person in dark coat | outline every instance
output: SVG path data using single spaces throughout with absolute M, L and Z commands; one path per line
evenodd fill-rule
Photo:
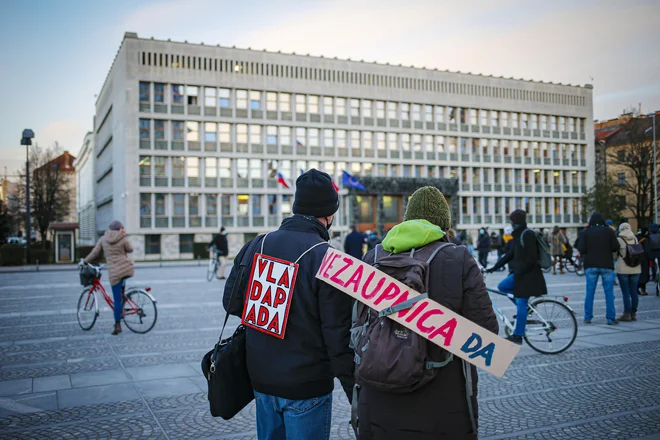
M 589 228 L 581 232 L 578 243 L 578 249 L 584 258 L 586 285 L 586 294 L 584 306 L 584 323 L 591 324 L 593 317 L 593 304 L 598 278 L 601 277 L 606 300 L 606 317 L 608 325 L 615 325 L 619 323 L 616 317 L 616 311 L 614 301 L 614 286 L 615 274 L 612 254 L 616 253 L 621 247 L 613 230 L 606 225 L 603 216 L 597 212 L 593 212 L 589 222 Z
M 339 206 L 338 195 L 328 174 L 312 169 L 298 177 L 292 210 L 294 215 L 284 219 L 278 230 L 257 238 L 257 252 L 286 261 L 294 262 L 300 258 L 283 339 L 249 327 L 246 336 L 246 355 L 247 367 L 255 395 L 258 439 L 283 438 L 285 431 L 287 438 L 328 440 L 330 434 L 334 378 L 337 377 L 350 401 L 354 382 L 354 352 L 349 346 L 353 298 L 315 278 L 328 247 L 329 231 Z M 223 302 L 227 312 L 239 316 L 243 314 L 243 304 L 236 310 L 232 309 L 233 301 L 229 301 L 232 288 L 225 288 Z M 238 265 L 234 265 L 227 284 L 232 287 L 238 274 Z M 238 254 L 236 261 L 242 261 L 250 242 Z
M 382 241 L 379 236 L 377 231 L 373 230 L 375 231 L 371 231 L 367 238 L 367 249 L 370 250 L 374 249 L 374 247 L 378 244 L 382 242 Z
M 491 239 L 486 230 L 482 229 L 479 232 L 477 248 L 478 252 L 478 258 L 479 262 L 483 268 L 487 268 L 487 260 L 491 247 Z
M 225 228 L 221 227 L 219 234 L 216 235 L 207 246 L 207 249 L 210 249 L 213 245 L 215 248 L 216 257 L 219 263 L 218 274 L 218 279 L 225 279 L 226 267 L 227 261 L 227 257 L 229 253 L 228 249 L 228 245 L 227 234 Z
M 514 294 L 517 311 L 515 326 L 513 334 L 505 338 L 521 346 L 525 331 L 529 298 L 547 294 L 547 286 L 538 259 L 538 250 L 536 233 L 527 228 L 525 211 L 519 209 L 512 212 L 509 216 L 513 229 L 511 242 L 514 242 L 508 249 L 507 253 L 487 272 L 491 273 L 508 263 L 512 273 L 499 283 L 498 289 L 503 292 Z
M 350 233 L 346 237 L 344 245 L 344 252 L 352 256 L 353 257 L 361 260 L 363 255 L 363 246 L 366 241 L 364 235 L 357 231 L 356 226 L 350 226 Z
M 637 235 L 638 243 L 643 245 L 644 252 L 640 256 L 641 273 L 638 284 L 638 295 L 643 296 L 648 295 L 646 291 L 646 285 L 650 280 L 651 249 L 649 237 L 649 233 L 648 228 L 642 227 Z
M 361 387 L 358 405 L 360 440 L 396 440 L 477 439 L 478 419 L 477 385 L 478 381 L 476 367 L 468 365 L 469 375 L 467 381 L 463 368 L 463 361 L 455 357 L 446 367 L 439 368 L 435 379 L 413 392 L 402 394 L 389 393 L 366 386 Z M 466 247 L 449 245 L 440 250 L 430 264 L 429 297 L 435 301 L 497 335 L 498 323 L 479 268 Z M 447 232 L 451 224 L 449 207 L 442 193 L 435 187 L 423 187 L 411 195 L 403 220 L 426 220 Z M 426 246 L 425 233 L 402 237 L 393 230 L 392 240 L 405 239 L 408 244 L 418 248 Z M 446 359 L 446 351 L 428 341 L 430 359 Z M 369 251 L 363 260 L 369 263 L 374 261 L 374 251 Z M 468 397 L 466 391 L 470 379 L 472 386 L 472 396 Z M 390 251 L 385 240 L 378 250 Z M 470 416 L 470 405 L 473 410 L 474 426 Z M 448 242 L 448 236 L 444 235 L 439 241 Z

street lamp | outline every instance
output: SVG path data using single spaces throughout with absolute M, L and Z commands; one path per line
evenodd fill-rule
M 27 237 L 26 244 L 26 264 L 30 264 L 31 227 L 30 210 L 30 181 L 29 158 L 29 147 L 32 143 L 31 139 L 34 138 L 34 132 L 30 129 L 25 129 L 22 134 L 21 145 L 26 145 L 26 226 L 25 228 Z
M 656 113 L 655 111 L 651 114 L 646 116 L 652 116 L 653 143 L 653 160 L 654 168 L 653 172 L 654 186 L 654 223 L 658 224 L 658 209 L 657 174 L 657 165 L 656 142 Z M 650 129 L 645 130 L 646 134 L 651 128 Z

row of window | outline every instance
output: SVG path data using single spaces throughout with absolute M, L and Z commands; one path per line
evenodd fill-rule
M 167 149 L 166 139 L 167 125 L 171 126 L 171 139 L 173 143 L 187 141 L 189 151 L 201 151 L 203 139 L 205 151 L 216 151 L 216 142 L 227 145 L 242 144 L 278 146 L 296 145 L 296 151 L 300 146 L 306 152 L 307 147 L 314 148 L 332 148 L 361 150 L 368 156 L 367 151 L 422 152 L 430 152 L 456 154 L 489 155 L 510 157 L 529 157 L 586 159 L 586 145 L 580 144 L 492 139 L 398 133 L 393 133 L 279 126 L 270 126 L 189 121 L 175 121 L 139 119 L 139 133 L 142 148 L 150 149 L 152 136 L 155 142 L 160 142 L 158 149 Z M 183 150 L 184 144 L 178 144 L 176 148 Z M 206 149 L 207 144 L 213 144 L 211 149 Z
M 543 215 L 577 214 L 581 213 L 581 198 L 567 197 L 461 197 L 460 203 L 462 216 L 477 215 L 502 215 L 507 214 L 516 209 L 524 209 L 530 216 Z M 545 223 L 545 220 L 536 220 L 533 216 L 528 219 L 528 223 L 539 222 Z
M 561 105 L 586 106 L 588 101 L 581 96 L 541 91 L 444 81 L 420 78 L 348 71 L 310 67 L 285 65 L 191 56 L 187 55 L 146 52 L 138 52 L 138 63 L 145 66 L 167 67 L 222 72 L 233 74 L 249 74 L 306 80 L 403 89 L 504 99 L 532 101 Z
M 204 158 L 176 156 L 140 156 L 139 167 L 140 182 L 142 186 L 170 186 L 179 187 L 217 187 L 219 177 L 221 187 L 233 187 L 235 179 L 239 186 L 248 187 L 248 179 L 260 181 L 258 183 L 252 182 L 252 186 L 264 187 L 264 179 L 269 179 L 269 186 L 276 186 L 278 172 L 293 182 L 297 176 L 305 170 L 313 168 L 325 171 L 340 182 L 343 170 L 357 176 L 398 177 L 460 178 L 462 185 L 477 184 L 571 185 L 575 187 L 586 184 L 586 172 L 573 170 L 531 169 L 517 169 L 482 167 L 454 167 L 430 165 L 377 164 L 356 162 L 265 160 L 259 159 L 235 159 L 208 157 Z
M 150 83 L 140 82 L 139 98 L 141 103 L 150 103 L 152 94 L 154 103 L 166 103 L 166 88 L 170 89 L 169 104 L 186 104 L 190 106 L 203 106 L 207 108 L 230 108 L 287 112 L 305 113 L 410 121 L 418 121 L 489 126 L 496 127 L 523 128 L 584 133 L 587 119 L 552 115 L 523 113 L 433 105 L 324 96 L 209 87 L 170 85 L 159 83 L 153 83 L 153 92 Z

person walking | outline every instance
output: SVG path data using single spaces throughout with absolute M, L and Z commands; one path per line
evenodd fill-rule
M 556 268 L 559 264 L 560 274 L 564 274 L 563 265 L 563 261 L 567 240 L 566 236 L 561 232 L 559 227 L 555 226 L 550 237 L 551 241 L 551 252 L 554 260 L 553 263 L 553 275 L 556 275 Z
M 483 268 L 487 268 L 487 260 L 491 247 L 491 239 L 488 234 L 484 229 L 480 229 L 479 234 L 477 247 L 478 253 L 478 258 L 479 262 Z
M 650 279 L 650 275 L 651 253 L 649 237 L 649 233 L 648 228 L 642 227 L 636 237 L 638 241 L 643 247 L 644 251 L 642 255 L 640 255 L 640 265 L 641 271 L 638 286 L 638 292 L 639 296 L 644 296 L 648 295 L 646 291 L 646 285 Z
M 357 231 L 356 227 L 353 224 L 350 228 L 350 233 L 346 236 L 344 246 L 344 252 L 352 256 L 353 257 L 361 260 L 363 255 L 363 246 L 365 243 L 365 236 L 361 233 Z
M 284 219 L 278 230 L 257 237 L 257 252 L 288 262 L 297 262 L 299 266 L 294 282 L 288 316 L 282 329 L 283 339 L 246 325 L 246 356 L 247 368 L 255 395 L 257 436 L 261 440 L 309 439 L 322 440 L 330 437 L 334 380 L 337 376 L 350 402 L 354 380 L 354 351 L 349 347 L 352 303 L 352 297 L 315 278 L 328 247 L 329 233 L 339 206 L 338 194 L 328 173 L 312 169 L 298 176 L 292 210 L 294 215 Z M 228 313 L 239 316 L 243 314 L 243 302 L 230 302 L 232 289 L 239 272 L 238 265 L 234 265 L 226 284 L 223 302 Z M 254 243 L 248 242 L 235 259 L 242 262 L 246 251 Z
M 450 229 L 447 230 L 447 234 L 449 238 L 449 241 L 457 245 L 462 245 L 462 241 L 461 240 L 457 235 L 456 231 L 455 230 L 450 228 Z
M 229 253 L 228 250 L 228 246 L 227 233 L 224 227 L 221 227 L 219 234 L 216 235 L 207 246 L 207 250 L 211 248 L 211 247 L 215 247 L 215 256 L 220 264 L 217 271 L 217 275 L 219 279 L 226 279 L 225 275 L 226 271 L 227 259 Z
M 378 244 L 382 241 L 378 235 L 378 231 L 374 230 L 368 235 L 367 242 L 367 250 L 371 250 Z
M 578 249 L 584 259 L 584 263 L 586 279 L 586 294 L 584 306 L 584 323 L 591 324 L 593 317 L 593 304 L 598 278 L 601 278 L 606 300 L 606 317 L 608 325 L 615 325 L 619 323 L 616 317 L 616 311 L 614 301 L 614 282 L 615 276 L 612 255 L 619 250 L 620 244 L 613 230 L 605 225 L 605 220 L 600 213 L 594 211 L 589 222 L 589 227 L 581 232 L 578 242 Z
M 498 260 L 504 252 L 504 242 L 501 235 L 497 232 L 495 231 L 491 233 L 492 250 L 493 249 L 497 252 Z
M 113 295 L 114 320 L 115 322 L 111 335 L 117 335 L 122 332 L 121 324 L 123 300 L 123 291 L 125 279 L 134 276 L 134 263 L 127 255 L 134 251 L 126 236 L 126 232 L 122 223 L 117 220 L 113 220 L 109 225 L 107 230 L 84 260 L 84 264 L 90 264 L 99 258 L 102 252 L 106 259 L 108 271 L 108 277 L 110 282 Z
M 477 439 L 478 425 L 478 376 L 475 368 L 454 356 L 445 367 L 437 368 L 437 375 L 430 382 L 411 392 L 398 394 L 382 391 L 367 385 L 362 385 L 358 404 L 359 440 L 384 440 Z M 429 275 L 428 294 L 431 299 L 497 335 L 498 323 L 479 268 L 466 247 L 450 245 L 443 246 L 429 264 Z M 423 253 L 427 246 L 439 246 L 448 242 L 448 236 L 443 233 L 451 227 L 450 208 L 441 192 L 436 187 L 424 187 L 417 190 L 410 198 L 402 223 L 396 226 L 377 249 L 379 254 L 388 252 L 405 253 L 414 249 Z M 439 362 L 447 358 L 447 353 L 435 344 L 428 342 L 429 358 Z M 372 265 L 376 251 L 370 251 L 363 260 Z
M 547 294 L 547 286 L 538 259 L 538 249 L 536 233 L 527 227 L 525 211 L 519 209 L 512 212 L 509 217 L 513 230 L 511 244 L 506 252 L 493 267 L 485 271 L 491 273 L 508 264 L 512 273 L 499 283 L 498 290 L 514 295 L 516 307 L 516 318 L 513 334 L 505 339 L 522 346 L 527 320 L 529 298 Z
M 660 226 L 654 222 L 650 227 L 650 233 L 649 237 L 651 253 L 652 271 L 652 275 L 651 280 L 653 281 L 657 280 L 657 275 L 658 267 L 660 263 Z
M 630 224 L 624 222 L 620 224 L 619 229 L 618 241 L 620 247 L 617 253 L 614 254 L 616 259 L 615 270 L 619 283 L 622 294 L 624 306 L 624 313 L 617 319 L 623 322 L 636 321 L 636 315 L 639 301 L 637 288 L 640 275 L 642 270 L 639 258 L 628 256 L 628 245 L 638 244 L 637 239 L 633 233 Z

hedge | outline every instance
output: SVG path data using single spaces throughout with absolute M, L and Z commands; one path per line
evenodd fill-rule
M 208 259 L 209 255 L 209 252 L 206 247 L 208 243 L 200 243 L 197 242 L 193 243 L 193 258 L 196 259 L 199 257 L 201 259 Z
M 0 247 L 0 264 L 4 266 L 12 266 L 23 265 L 25 261 L 25 248 L 17 244 L 5 244 Z
M 30 258 L 31 260 L 31 264 L 37 264 L 37 260 L 39 264 L 48 264 L 53 262 L 53 256 L 52 258 L 53 251 L 49 249 L 31 248 L 31 254 Z

